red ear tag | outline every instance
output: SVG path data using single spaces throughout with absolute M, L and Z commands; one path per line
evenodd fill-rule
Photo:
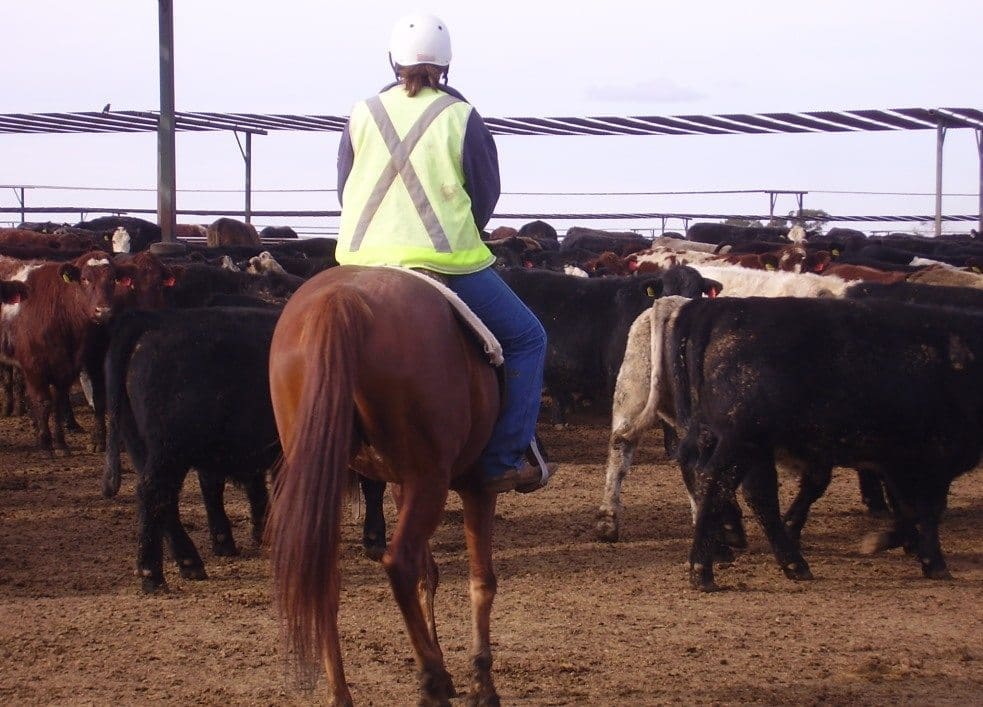
M 819 273 L 823 272 L 825 268 L 825 264 L 824 263 L 820 263 L 815 266 L 815 272 L 819 272 Z
M 530 269 L 534 267 L 534 264 L 530 261 L 526 260 L 523 264 L 525 268 Z
M 175 282 L 175 278 L 172 276 L 165 279 L 164 279 L 162 283 L 164 287 L 170 287 L 174 286 Z
M 633 272 L 638 270 L 639 265 L 637 261 L 629 261 L 628 264 L 628 270 Z
M 118 279 L 117 280 L 118 283 L 125 287 L 132 287 L 133 286 L 132 282 L 132 278 L 128 276 L 125 276 Z
M 21 301 L 21 296 L 18 292 L 10 299 L 9 303 L 12 304 L 19 304 Z

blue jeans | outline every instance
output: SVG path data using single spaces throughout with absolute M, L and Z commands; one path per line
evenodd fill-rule
M 547 339 L 545 330 L 536 316 L 521 300 L 491 267 L 472 274 L 447 277 L 447 284 L 474 312 L 502 344 L 504 361 L 505 392 L 499 417 L 492 431 L 491 437 L 479 460 L 486 477 L 493 478 L 520 464 L 526 449 L 533 439 L 540 407 Z

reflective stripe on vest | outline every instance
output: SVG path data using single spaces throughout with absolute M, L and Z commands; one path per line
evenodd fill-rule
M 452 251 L 447 235 L 440 223 L 415 170 L 408 158 L 427 129 L 446 108 L 459 101 L 453 96 L 445 94 L 431 103 L 425 110 L 401 141 L 380 98 L 375 96 L 367 100 L 366 104 L 390 152 L 390 159 L 366 202 L 351 239 L 350 253 L 358 250 L 374 217 L 398 174 L 401 178 L 437 252 L 448 253 Z

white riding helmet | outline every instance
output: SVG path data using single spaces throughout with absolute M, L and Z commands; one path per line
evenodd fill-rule
M 433 15 L 423 14 L 413 14 L 401 18 L 395 25 L 391 35 L 389 47 L 390 59 L 393 64 L 405 67 L 423 64 L 431 64 L 443 67 L 448 67 L 451 59 L 451 47 L 449 33 L 443 21 Z

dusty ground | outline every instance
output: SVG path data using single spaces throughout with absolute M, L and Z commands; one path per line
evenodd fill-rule
M 543 430 L 553 458 L 564 465 L 550 489 L 528 496 L 513 494 L 501 498 L 496 543 L 500 591 L 492 614 L 496 681 L 504 703 L 539 705 L 696 703 L 763 704 L 868 703 L 983 704 L 983 472 L 956 481 L 941 534 L 955 581 L 923 581 L 915 560 L 896 552 L 868 559 L 855 551 L 862 534 L 882 523 L 862 515 L 854 475 L 841 470 L 806 528 L 803 546 L 817 580 L 799 585 L 782 578 L 757 527 L 749 522 L 750 549 L 717 579 L 730 590 L 707 596 L 688 589 L 684 565 L 688 544 L 688 507 L 676 469 L 666 464 L 655 434 L 643 448 L 625 490 L 626 516 L 623 541 L 612 546 L 594 541 L 592 520 L 601 495 L 606 429 L 582 424 L 563 431 Z M 135 551 L 134 476 L 126 474 L 120 496 L 108 501 L 99 497 L 100 456 L 79 451 L 72 458 L 50 460 L 33 454 L 27 421 L 0 420 L 0 704 L 312 704 L 324 698 L 323 686 L 313 693 L 301 691 L 284 675 L 270 603 L 270 581 L 266 556 L 249 539 L 248 515 L 242 493 L 229 492 L 228 505 L 242 553 L 237 559 L 211 556 L 197 484 L 190 477 L 181 511 L 211 575 L 206 582 L 181 581 L 172 565 L 166 567 L 170 593 L 143 597 L 132 574 Z M 380 567 L 359 556 L 359 527 L 346 514 L 341 619 L 347 673 L 358 704 L 401 705 L 415 702 L 415 682 L 409 645 Z M 459 504 L 453 499 L 433 544 L 442 575 L 437 607 L 439 632 L 450 670 L 459 688 L 467 688 L 469 615 Z M 81 451 L 87 438 L 77 433 L 69 440 Z

